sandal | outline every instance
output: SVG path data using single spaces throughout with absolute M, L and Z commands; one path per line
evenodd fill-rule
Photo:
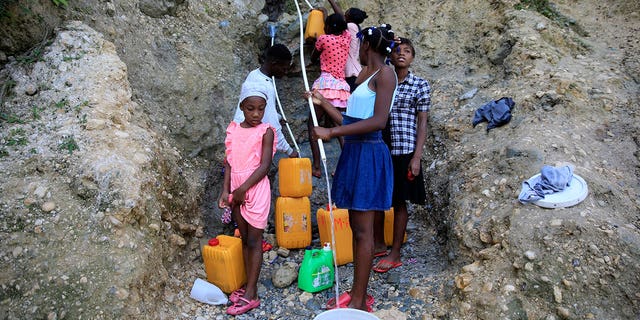
M 392 261 L 384 259 L 382 259 L 371 269 L 376 272 L 381 273 L 385 273 L 392 269 L 396 268 L 403 265 L 403 263 L 399 261 Z
M 383 250 L 385 251 L 382 251 L 374 253 L 374 257 L 383 257 L 388 255 L 388 251 L 387 250 Z
M 372 305 L 368 304 L 369 300 L 370 299 L 367 299 L 366 310 L 366 311 L 370 313 L 373 312 Z M 343 303 L 345 304 L 340 303 L 339 306 L 339 308 L 351 308 L 348 305 L 348 303 Z M 330 309 L 334 309 L 336 308 L 335 304 L 332 308 L 327 308 Z
M 270 243 L 263 239 L 262 242 L 262 251 L 263 253 L 268 251 L 272 249 L 273 247 Z
M 339 296 L 338 302 L 341 308 L 343 308 L 347 306 L 351 300 L 351 297 L 350 292 L 345 292 Z M 335 309 L 336 307 L 336 301 L 335 297 L 330 299 L 329 299 L 326 304 L 326 308 L 329 309 Z M 372 295 L 367 294 L 366 303 L 366 304 L 369 310 L 373 304 L 375 301 Z
M 234 304 L 239 302 L 242 297 L 244 296 L 245 290 L 244 288 L 239 288 L 231 293 L 229 297 L 229 301 L 230 301 Z
M 253 309 L 258 307 L 260 304 L 260 300 L 258 299 L 252 300 L 248 300 L 243 297 L 240 297 L 238 303 L 235 303 L 231 306 L 227 308 L 226 313 L 230 315 L 238 315 L 243 314 Z M 246 304 L 241 304 L 239 303 L 243 302 Z

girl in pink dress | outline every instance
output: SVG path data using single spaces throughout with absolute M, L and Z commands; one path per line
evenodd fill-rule
M 244 115 L 244 121 L 240 123 L 231 122 L 227 129 L 225 143 L 226 150 L 224 183 L 222 192 L 218 200 L 219 208 L 231 207 L 233 217 L 238 225 L 242 240 L 244 264 L 247 276 L 247 283 L 245 287 L 237 290 L 230 295 L 230 299 L 233 304 L 225 311 L 231 315 L 238 315 L 260 306 L 260 301 L 257 295 L 257 283 L 262 263 L 262 237 L 270 210 L 271 196 L 270 183 L 267 176 L 275 150 L 276 141 L 273 128 L 268 124 L 262 122 L 266 106 L 266 100 L 267 96 L 263 89 L 249 83 L 242 86 L 240 108 Z
M 341 111 L 345 111 L 350 93 L 350 87 L 345 78 L 345 67 L 349 53 L 351 39 L 351 35 L 347 29 L 347 23 L 342 15 L 334 13 L 328 16 L 325 20 L 325 34 L 318 37 L 315 46 L 315 50 L 311 56 L 311 61 L 316 61 L 319 57 L 321 73 L 319 78 L 313 83 L 312 88 L 317 90 L 321 94 L 333 105 Z M 319 148 L 316 140 L 310 139 L 310 143 L 313 157 L 313 166 L 312 173 L 316 178 L 321 176 L 319 153 Z M 315 109 L 319 122 L 325 112 L 320 107 Z M 311 139 L 311 132 L 314 127 L 310 116 L 308 122 L 308 131 Z M 328 122 L 333 122 L 329 118 Z M 342 139 L 340 143 L 342 147 Z

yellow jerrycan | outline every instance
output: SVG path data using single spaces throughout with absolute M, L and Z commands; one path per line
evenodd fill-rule
M 224 292 L 228 294 L 238 289 L 246 283 L 246 275 L 243 261 L 242 246 L 242 242 L 240 238 L 223 235 L 218 235 L 217 237 L 209 240 L 208 244 L 204 245 L 202 249 L 202 254 L 208 281 L 218 287 Z
M 310 211 L 310 202 L 308 197 L 293 198 L 291 197 L 278 197 L 276 201 L 275 216 L 276 238 L 278 246 L 289 249 L 304 248 L 311 244 L 312 234 L 312 229 Z
M 304 37 L 305 42 L 316 40 L 320 35 L 324 34 L 324 12 L 319 9 L 312 9 L 309 14 L 305 28 Z
M 353 262 L 352 233 L 349 222 L 348 209 L 340 209 L 333 207 L 333 216 L 335 232 L 335 249 L 337 265 L 343 265 L 347 263 Z M 317 212 L 317 219 L 320 241 L 322 243 L 332 243 L 331 232 L 331 224 L 330 213 L 327 205 L 327 208 L 319 208 Z
M 385 211 L 384 230 L 384 238 L 385 244 L 390 247 L 393 243 L 393 237 L 394 215 L 394 209 L 392 208 L 390 209 Z M 407 241 L 407 237 L 406 230 L 404 235 L 403 242 L 403 243 Z
M 278 187 L 280 196 L 285 197 L 299 198 L 300 197 L 309 197 L 312 193 L 312 177 L 311 162 L 309 158 L 283 158 L 278 163 Z

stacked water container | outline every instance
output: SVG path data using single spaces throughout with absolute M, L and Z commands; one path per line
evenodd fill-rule
M 311 209 L 309 197 L 312 192 L 312 185 L 311 162 L 309 158 L 283 158 L 278 162 L 279 185 L 278 187 L 280 196 L 276 199 L 275 210 L 275 216 L 276 238 L 278 246 L 289 249 L 304 248 L 311 244 L 312 232 L 312 223 L 310 213 Z

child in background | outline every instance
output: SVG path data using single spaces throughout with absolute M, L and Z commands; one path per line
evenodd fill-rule
M 346 109 L 347 103 L 350 93 L 350 88 L 348 84 L 345 80 L 345 66 L 349 51 L 349 46 L 351 37 L 347 29 L 347 24 L 342 15 L 336 14 L 332 14 L 327 17 L 325 21 L 325 32 L 326 34 L 319 36 L 315 44 L 315 50 L 311 56 L 311 61 L 315 61 L 320 60 L 321 75 L 313 84 L 312 88 L 318 90 L 329 102 L 342 111 Z M 316 177 L 321 177 L 320 161 L 319 156 L 319 147 L 316 140 L 311 139 L 311 131 L 313 127 L 313 122 L 310 115 L 308 122 L 308 128 L 313 159 L 312 175 Z M 319 108 L 315 109 L 318 121 L 323 117 L 324 111 Z
M 393 208 L 394 208 L 393 241 L 391 250 L 387 256 L 384 238 L 384 213 L 376 214 L 375 228 L 374 232 L 375 238 L 376 256 L 384 256 L 372 269 L 377 272 L 383 273 L 402 265 L 400 252 L 408 220 L 407 201 L 417 204 L 424 205 L 426 201 L 425 188 L 421 165 L 421 158 L 426 137 L 428 113 L 431 103 L 429 82 L 413 74 L 409 69 L 415 57 L 415 50 L 411 41 L 406 38 L 399 38 L 399 46 L 391 53 L 391 62 L 394 66 L 398 79 L 397 95 L 389 116 L 389 122 L 385 131 L 388 131 L 388 138 L 386 142 L 390 150 L 394 169 Z
M 397 80 L 394 70 L 385 64 L 385 59 L 395 46 L 393 30 L 384 28 L 371 27 L 362 30 L 359 35 L 362 40 L 359 51 L 360 59 L 370 72 L 350 97 L 346 113 L 341 113 L 316 90 L 304 94 L 312 97 L 314 103 L 320 107 L 335 121 L 342 125 L 331 128 L 313 127 L 313 137 L 322 139 L 340 136 L 345 136 L 345 143 L 337 165 L 331 191 L 333 199 L 338 207 L 348 209 L 349 213 L 349 223 L 352 228 L 354 253 L 354 277 L 351 291 L 329 300 L 327 304 L 327 308 L 346 307 L 371 311 L 374 300 L 367 292 L 368 282 L 374 255 L 374 218 L 376 213 L 382 213 L 390 208 L 392 203 L 393 177 L 393 166 L 389 150 L 383 141 L 381 131 L 386 125 L 390 109 L 393 104 Z
M 277 150 L 287 155 L 292 158 L 296 158 L 299 156 L 296 150 L 293 150 L 285 138 L 280 121 L 281 117 L 277 111 L 276 98 L 276 93 L 273 82 L 273 78 L 280 78 L 286 75 L 290 66 L 292 59 L 291 53 L 285 45 L 281 44 L 275 44 L 266 50 L 265 56 L 265 60 L 259 68 L 255 69 L 249 73 L 243 83 L 243 85 L 264 86 L 264 90 L 267 94 L 267 104 L 264 115 L 263 122 L 270 124 L 276 133 L 277 146 Z M 245 120 L 242 112 L 239 106 L 240 102 L 239 100 L 234 116 L 233 121 L 240 123 Z
M 361 31 L 360 24 L 368 17 L 365 11 L 357 8 L 350 8 L 345 12 L 343 13 L 339 5 L 333 0 L 329 0 L 330 3 L 335 13 L 342 15 L 347 23 L 347 29 L 351 36 L 351 38 L 348 57 L 345 66 L 345 79 L 350 87 L 350 92 L 353 92 L 357 87 L 356 83 L 357 75 L 361 72 L 362 68 L 359 57 L 359 50 L 360 44 L 356 34 Z
M 242 88 L 240 98 L 240 107 L 245 119 L 240 123 L 233 121 L 229 124 L 225 141 L 226 150 L 224 183 L 222 192 L 218 200 L 219 208 L 231 207 L 233 217 L 237 224 L 241 235 L 243 252 L 243 257 L 247 278 L 246 286 L 231 293 L 229 299 L 233 304 L 226 310 L 227 314 L 234 315 L 242 314 L 259 306 L 260 302 L 257 295 L 257 283 L 262 263 L 262 238 L 270 210 L 271 198 L 270 182 L 267 176 L 276 147 L 275 130 L 267 123 L 262 122 L 267 102 L 267 94 L 262 86 L 249 83 L 245 83 Z

